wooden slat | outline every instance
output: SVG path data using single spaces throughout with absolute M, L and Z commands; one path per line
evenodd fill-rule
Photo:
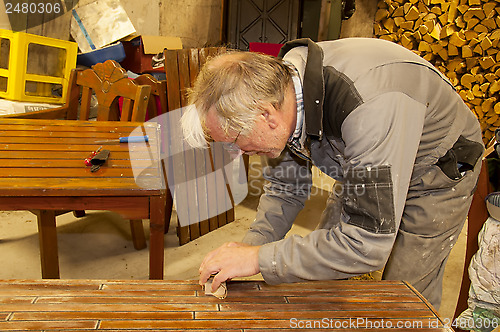
M 180 106 L 185 108 L 188 104 L 187 97 L 187 89 L 191 87 L 190 64 L 190 50 L 188 49 L 177 50 L 178 65 L 179 75 L 180 102 Z
M 68 321 L 58 321 L 24 322 L 14 321 L 0 322 L 0 331 L 41 331 L 65 330 L 78 329 L 76 330 L 85 329 L 91 329 L 95 330 L 98 325 L 98 321 L 83 321 L 72 320 Z
M 122 121 L 129 121 L 129 120 L 132 116 L 133 102 L 132 100 L 128 98 L 124 98 L 121 111 L 121 117 Z
M 65 142 L 48 144 L 44 144 L 42 141 L 38 144 L 23 143 L 7 144 L 0 144 L 0 150 L 19 151 L 90 151 L 88 152 L 94 151 L 89 149 L 89 145 L 72 144 L 65 144 Z M 130 148 L 124 145 L 118 144 L 94 143 L 90 148 L 97 147 L 101 145 L 105 148 L 111 151 L 130 151 Z M 142 143 L 139 147 L 143 147 Z
M 39 305 L 36 303 L 27 305 L 19 304 L 13 304 L 8 306 L 12 311 L 23 312 L 38 312 L 42 311 L 53 312 L 85 312 L 90 310 L 95 311 L 112 313 L 115 312 L 126 312 L 130 311 L 137 312 L 161 312 L 165 311 L 192 312 L 194 311 L 199 312 L 206 311 L 210 312 L 217 311 L 217 303 L 156 303 L 150 304 L 146 303 L 132 304 L 92 304 L 92 308 L 89 308 L 88 304 L 73 304 L 69 303 L 59 304 L 47 304 Z M 123 314 L 119 316 L 123 319 Z M 0 307 L 0 310 L 5 310 Z M 111 316 L 109 313 L 107 317 Z
M 54 147 L 49 144 L 62 144 L 60 143 L 72 144 L 72 148 L 82 148 L 82 144 L 86 146 L 82 149 L 88 150 L 88 145 L 101 145 L 106 146 L 107 149 L 112 148 L 115 150 L 121 149 L 123 151 L 128 151 L 130 146 L 126 143 L 118 143 L 116 140 L 116 135 L 111 135 L 96 137 L 53 137 L 38 137 L 34 135 L 29 136 L 23 136 L 23 143 L 27 144 L 31 143 L 48 144 L 46 148 L 50 149 Z M 12 144 L 8 148 L 16 149 L 20 136 L 13 137 L 0 137 L 0 145 L 7 144 Z M 135 149 L 145 146 L 141 144 L 134 146 Z
M 117 178 L 124 178 L 134 179 L 134 171 L 139 172 L 145 169 L 136 168 L 133 171 L 130 167 L 126 168 L 115 168 L 105 164 L 100 168 L 98 172 L 91 173 L 91 167 L 82 168 L 61 168 L 56 166 L 49 168 L 44 167 L 36 168 L 32 167 L 28 168 L 18 168 L 14 167 L 12 168 L 0 167 L 0 177 L 10 177 L 22 179 L 23 178 L 34 178 L 42 176 L 46 178 L 94 178 L 98 177 Z M 153 177 L 157 179 L 162 176 L 157 168 L 153 173 L 149 172 L 145 177 L 149 178 Z
M 399 311 L 395 312 L 384 310 L 369 310 L 371 311 L 361 310 L 355 311 L 351 310 L 347 312 L 339 309 L 335 311 L 325 308 L 325 310 L 303 310 L 291 311 L 269 310 L 265 311 L 235 311 L 227 312 L 223 311 L 213 312 L 199 312 L 196 316 L 197 319 L 216 319 L 220 320 L 239 319 L 255 319 L 255 312 L 259 312 L 258 318 L 263 319 L 279 319 L 286 316 L 304 319 L 321 319 L 325 318 L 325 311 L 328 311 L 328 319 L 338 318 L 360 317 L 367 318 L 392 319 L 399 319 L 403 318 L 408 319 L 427 319 L 434 318 L 434 315 L 425 310 L 419 311 Z
M 69 294 L 64 298 L 45 296 L 35 299 L 37 303 L 75 303 L 90 304 L 99 303 L 103 304 L 112 303 L 120 303 L 124 304 L 129 303 L 216 303 L 220 302 L 216 298 L 206 297 L 194 297 L 193 292 L 185 291 L 170 291 L 160 291 L 153 296 L 151 291 L 148 292 L 148 298 L 143 297 L 145 292 L 136 291 L 134 292 L 120 292 L 120 296 L 106 296 L 102 294 L 94 292 L 85 292 L 85 296 L 79 296 L 81 292 L 75 293 L 73 297 Z M 248 295 L 243 297 L 236 295 L 229 300 L 233 303 L 244 303 L 250 301 L 253 303 L 287 303 L 283 297 L 261 297 Z M 21 298 L 17 301 L 21 302 Z M 28 301 L 23 303 L 30 303 Z
M 174 50 L 165 50 L 164 54 L 165 56 L 165 67 L 167 86 L 167 99 L 169 112 L 177 110 L 181 107 L 181 98 L 180 79 L 178 55 L 178 52 Z M 173 171 L 174 173 L 174 183 L 180 183 L 177 179 L 176 172 L 183 171 L 184 169 L 184 157 L 177 155 L 173 158 L 172 162 L 175 166 Z M 187 243 L 189 240 L 189 227 L 180 227 L 180 223 L 177 229 L 179 243 Z M 187 200 L 187 192 L 181 188 L 177 187 L 176 196 L 178 201 L 181 200 Z M 171 125 L 175 126 L 178 122 L 177 118 L 174 119 L 172 115 L 172 121 Z M 166 151 L 168 156 L 170 151 Z
M 167 86 L 167 98 L 169 111 L 175 110 L 181 107 L 180 87 L 179 80 L 179 75 L 177 53 L 175 50 L 165 50 L 165 66 Z
M 80 114 L 79 112 L 80 119 L 84 120 L 88 120 L 90 115 L 90 108 L 92 93 L 92 89 L 88 87 L 84 87 L 80 90 L 82 90 L 81 104 L 80 109 Z M 75 119 L 76 121 L 76 118 L 72 117 L 69 119 Z
M 96 195 L 95 197 L 90 196 L 83 198 L 69 195 L 66 197 L 55 200 L 49 195 L 38 197 L 29 197 L 31 209 L 37 209 L 68 210 L 70 205 L 73 210 L 84 210 L 88 209 L 113 211 L 118 213 L 127 219 L 147 219 L 150 217 L 149 210 L 144 208 L 149 206 L 149 200 L 147 197 L 135 196 L 125 196 L 109 197 Z M 0 201 L 0 208 L 4 210 L 25 210 L 27 204 L 24 199 L 16 198 L 2 198 Z M 116 191 L 118 196 L 120 192 Z M 98 192 L 94 194 L 102 194 Z
M 30 158 L 26 160 L 26 158 L 20 159 L 4 159 L 0 158 L 0 168 L 20 167 L 27 168 L 56 168 L 54 167 L 63 168 L 81 168 L 84 162 L 82 158 L 67 160 L 69 159 L 42 159 L 44 158 L 36 159 Z M 126 160 L 122 159 L 118 159 L 108 160 L 106 163 L 107 167 L 114 168 L 121 168 L 130 169 L 131 165 L 130 161 Z M 147 160 L 134 160 L 134 166 L 137 167 L 144 167 L 142 168 L 150 167 L 151 162 Z M 46 154 L 44 157 L 47 158 Z
M 18 159 L 27 160 L 27 164 L 28 163 L 35 159 L 45 159 L 49 156 L 46 151 L 20 151 L 4 150 L 0 150 L 0 159 Z M 78 160 L 83 161 L 90 153 L 94 149 L 88 149 L 78 151 L 66 151 L 63 153 L 58 154 L 56 153 L 50 155 L 50 158 L 54 160 Z M 130 156 L 129 152 L 121 151 L 112 151 L 113 155 L 112 159 L 117 160 L 130 160 L 129 156 Z M 134 159 L 141 160 L 147 160 L 150 154 L 144 153 L 134 153 Z
M 184 167 L 185 165 L 184 171 L 188 179 L 198 179 L 192 182 L 187 191 L 187 202 L 197 202 L 196 208 L 192 208 L 192 204 L 188 204 L 190 211 L 190 216 L 191 220 L 201 220 L 202 211 L 199 204 L 206 205 L 206 195 L 208 194 L 206 188 L 200 188 L 199 184 L 201 179 L 198 173 L 198 165 L 201 161 L 196 158 L 194 149 L 189 148 L 185 142 L 183 152 L 185 160 Z M 194 63 L 191 62 L 191 49 L 185 49 L 177 51 L 179 76 L 180 103 L 181 107 L 185 107 L 188 105 L 187 94 L 187 89 L 191 87 L 191 83 L 192 75 L 189 71 L 197 69 L 191 67 Z M 180 233 L 184 243 L 197 238 L 200 236 L 199 223 L 190 223 L 190 225 L 185 228 L 181 227 Z
M 99 311 L 99 307 L 90 311 L 85 311 L 79 310 L 68 312 L 24 312 L 16 313 L 10 317 L 10 321 L 28 321 L 51 320 L 95 320 L 110 319 L 110 315 L 109 312 L 103 311 Z M 143 304 L 141 305 L 145 307 L 145 311 L 120 311 L 114 318 L 120 320 L 124 318 L 135 320 L 169 320 L 167 319 L 184 320 L 193 319 L 193 313 L 185 311 L 156 311 L 146 311 L 149 308 Z M 114 310 L 112 306 L 108 309 Z

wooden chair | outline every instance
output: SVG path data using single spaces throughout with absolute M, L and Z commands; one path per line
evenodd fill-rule
M 152 120 L 168 111 L 167 97 L 166 90 L 167 82 L 156 80 L 151 74 L 143 74 L 134 79 L 137 84 L 143 85 L 147 85 L 151 87 L 151 96 L 147 108 L 147 112 L 146 119 Z M 173 205 L 173 198 L 168 187 L 166 175 L 166 167 L 163 159 L 162 164 L 165 182 L 167 186 L 166 195 L 165 222 L 165 234 L 168 233 Z
M 147 85 L 151 87 L 151 97 L 148 103 L 147 110 L 146 119 L 152 119 L 168 111 L 167 98 L 166 91 L 167 81 L 162 81 L 156 80 L 152 75 L 148 74 L 143 74 L 134 79 L 137 84 L 142 85 Z
M 228 178 L 223 171 L 224 175 L 214 179 L 214 185 L 218 190 L 207 191 L 209 185 L 198 183 L 196 188 L 192 187 L 187 189 L 183 192 L 176 191 L 177 198 L 177 212 L 185 212 L 188 207 L 179 205 L 189 201 L 196 200 L 198 211 L 189 211 L 202 216 L 201 210 L 205 211 L 229 204 L 233 207 L 227 211 L 219 208 L 219 214 L 194 224 L 181 227 L 179 220 L 177 230 L 180 245 L 184 244 L 220 227 L 230 222 L 234 221 L 234 202 L 228 182 Z M 191 86 L 208 57 L 226 51 L 225 48 L 208 47 L 210 48 L 197 48 L 177 50 L 164 50 L 167 87 L 168 110 L 172 111 L 188 105 L 186 90 Z M 221 149 L 217 151 L 209 149 L 204 151 L 189 150 L 184 152 L 179 161 L 173 161 L 177 165 L 182 165 L 184 174 L 205 174 L 214 170 L 223 168 L 229 158 L 226 152 Z M 226 189 L 229 196 L 224 194 Z M 214 215 L 211 212 L 207 214 Z
M 492 192 L 492 188 L 489 177 L 487 158 L 493 151 L 494 146 L 492 146 L 486 150 L 485 155 L 482 161 L 481 171 L 478 180 L 477 187 L 472 200 L 468 215 L 467 226 L 468 224 L 467 234 L 465 260 L 459 296 L 453 319 L 453 322 L 464 311 L 468 308 L 468 300 L 470 284 L 468 269 L 472 258 L 479 248 L 478 243 L 478 235 L 489 215 L 486 205 L 486 196 Z M 456 331 L 464 331 L 460 329 L 456 329 Z
M 144 122 L 147 106 L 150 101 L 150 94 L 152 89 L 150 85 L 140 85 L 127 77 L 126 71 L 116 62 L 112 60 L 94 65 L 91 69 L 75 69 L 71 72 L 66 103 L 62 107 L 21 114 L 7 115 L 3 117 L 38 119 L 47 119 L 88 120 L 90 115 L 91 97 L 93 91 L 98 101 L 97 110 L 97 120 L 112 120 Z M 131 231 L 134 247 L 138 250 L 147 247 L 142 220 L 130 220 Z M 51 216 L 44 211 L 31 211 L 37 215 L 39 225 L 41 225 L 41 219 Z M 119 106 L 119 97 L 123 98 L 121 112 Z M 80 211 L 74 215 L 82 215 L 82 211 Z M 62 211 L 58 214 L 66 213 L 68 211 Z

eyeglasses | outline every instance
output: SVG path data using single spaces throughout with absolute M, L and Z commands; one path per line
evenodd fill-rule
M 223 142 L 221 143 L 224 149 L 228 152 L 232 154 L 241 154 L 242 152 L 242 151 L 238 145 L 236 143 L 241 133 L 241 130 L 240 130 L 237 135 L 234 141 L 232 142 Z

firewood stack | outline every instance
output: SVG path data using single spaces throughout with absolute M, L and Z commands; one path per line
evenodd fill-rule
M 432 63 L 449 78 L 461 96 L 480 121 L 483 133 L 484 142 L 488 143 L 493 136 L 495 128 L 500 127 L 500 105 L 499 101 L 500 81 L 500 0 L 381 0 L 378 4 L 378 10 L 375 15 L 374 32 L 375 37 L 395 42 L 415 52 Z

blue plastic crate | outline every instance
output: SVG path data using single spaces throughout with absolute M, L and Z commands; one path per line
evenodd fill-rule
M 77 55 L 77 64 L 89 67 L 97 63 L 102 63 L 108 60 L 114 60 L 120 62 L 124 60 L 126 56 L 122 42 L 118 42 L 118 43 L 86 53 L 82 53 Z

